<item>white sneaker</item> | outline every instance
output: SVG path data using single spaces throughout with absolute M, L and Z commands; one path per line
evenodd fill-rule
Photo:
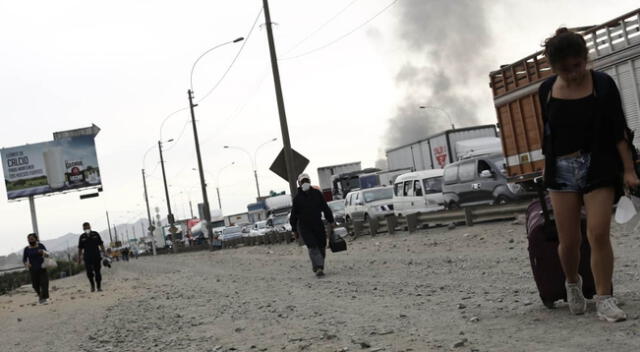
M 569 283 L 565 280 L 565 286 L 567 294 L 567 300 L 569 307 L 570 312 L 575 315 L 580 315 L 585 313 L 587 305 L 586 300 L 583 294 L 582 289 L 582 279 L 578 274 L 578 283 Z
M 608 295 L 606 296 L 597 296 L 595 297 L 597 313 L 598 318 L 605 321 L 610 322 L 618 322 L 623 321 L 627 319 L 626 313 L 619 308 L 617 300 L 613 297 Z

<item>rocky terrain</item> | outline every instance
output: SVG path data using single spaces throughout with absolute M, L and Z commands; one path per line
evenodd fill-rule
M 627 322 L 612 324 L 597 321 L 592 304 L 585 316 L 572 316 L 563 302 L 551 311 L 541 304 L 530 270 L 524 226 L 507 222 L 494 222 L 468 227 L 426 229 L 414 234 L 403 233 L 362 237 L 351 243 L 347 253 L 328 254 L 327 277 L 320 279 L 314 278 L 304 249 L 293 244 L 168 255 L 115 263 L 113 269 L 104 269 L 104 293 L 90 293 L 84 275 L 53 282 L 52 305 L 34 306 L 35 296 L 27 287 L 0 299 L 1 351 L 424 351 L 636 351 L 640 345 L 640 280 L 639 261 L 640 235 L 615 229 L 614 246 L 617 256 L 615 282 L 616 292 L 630 318 Z

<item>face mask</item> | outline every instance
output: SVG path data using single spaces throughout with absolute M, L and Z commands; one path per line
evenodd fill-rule
M 301 186 L 302 190 L 306 192 L 307 191 L 311 188 L 311 187 L 310 183 L 303 183 Z
M 90 234 L 91 230 L 89 229 L 85 229 L 84 232 L 86 234 Z

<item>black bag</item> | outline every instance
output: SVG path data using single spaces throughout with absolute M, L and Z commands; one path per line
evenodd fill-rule
M 337 252 L 346 251 L 347 249 L 347 244 L 345 240 L 340 236 L 334 232 L 332 232 L 329 239 L 329 244 L 331 251 L 335 253 Z
M 539 199 L 535 200 L 529 205 L 526 215 L 526 224 L 528 243 L 528 249 L 533 276 L 541 299 L 544 305 L 549 308 L 554 308 L 554 302 L 561 299 L 566 301 L 565 278 L 558 254 L 558 237 L 554 221 L 550 215 L 551 206 L 549 198 L 544 196 L 542 185 L 538 184 Z M 590 258 L 591 252 L 586 232 L 586 220 L 583 215 L 581 219 L 581 233 L 582 237 L 581 256 L 578 270 L 583 280 L 583 295 L 590 300 L 595 294 L 595 284 L 590 265 Z

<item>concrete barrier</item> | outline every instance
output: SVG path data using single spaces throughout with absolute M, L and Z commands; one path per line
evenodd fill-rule
M 412 213 L 414 214 L 409 214 L 405 216 L 409 233 L 412 233 L 417 231 L 419 220 L 419 214 L 417 213 Z

